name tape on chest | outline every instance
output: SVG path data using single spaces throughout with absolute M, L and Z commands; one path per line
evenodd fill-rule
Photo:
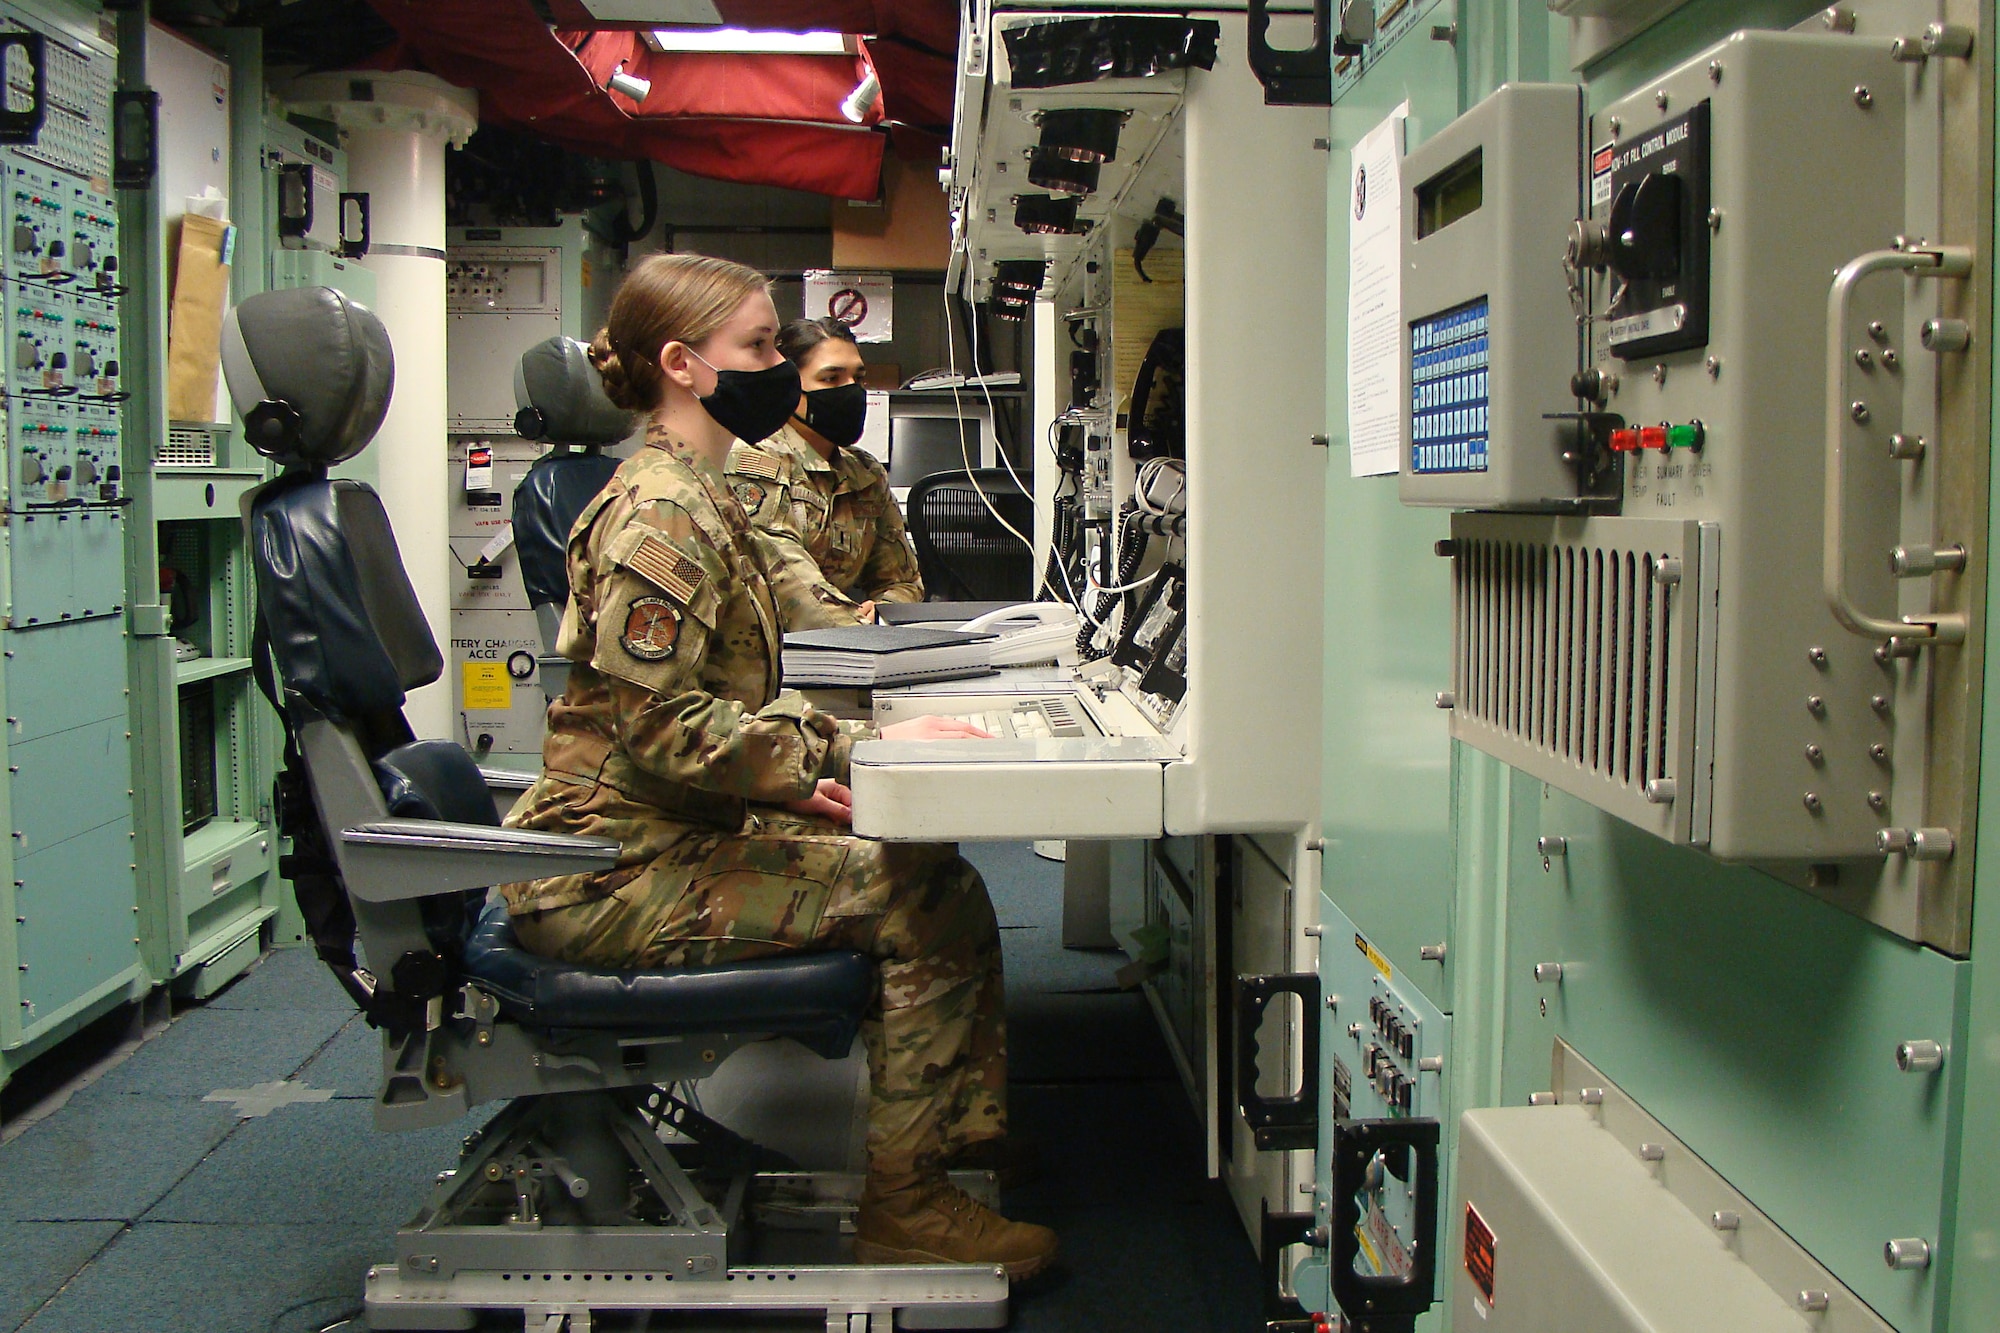
M 780 480 L 782 470 L 779 461 L 764 453 L 753 450 L 745 450 L 740 454 L 733 470 L 743 475 L 771 481 Z
M 692 601 L 705 582 L 706 575 L 699 565 L 675 547 L 665 538 L 649 532 L 640 541 L 625 564 L 640 576 L 686 605 Z

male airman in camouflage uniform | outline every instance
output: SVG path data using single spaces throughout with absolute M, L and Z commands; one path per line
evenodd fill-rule
M 845 781 L 853 738 L 871 729 L 839 722 L 779 688 L 779 624 L 756 539 L 722 478 L 658 425 L 576 523 L 567 553 L 571 590 L 557 649 L 573 663 L 565 695 L 550 705 L 543 775 L 508 819 L 513 826 L 617 838 L 622 853 L 614 870 L 502 886 L 519 938 L 531 951 L 572 962 L 624 968 L 705 964 L 817 948 L 855 949 L 877 960 L 881 999 L 863 1027 L 873 1093 L 869 1109 L 870 1184 L 931 1177 L 952 1152 L 1005 1133 L 1005 1048 L 1001 959 L 995 914 L 977 872 L 948 845 L 876 843 L 852 837 L 831 821 L 782 809 L 811 795 L 821 777 Z M 1039 1258 L 1011 1266 L 1019 1276 L 1046 1261 L 1053 1235 L 983 1213 L 978 1226 L 1027 1234 Z M 889 1249 L 905 1253 L 929 1243 L 897 1235 Z
M 884 467 L 869 453 L 851 446 L 836 449 L 828 460 L 790 424 L 768 439 L 753 445 L 739 441 L 731 447 L 727 469 L 732 492 L 759 531 L 769 538 L 773 583 L 786 630 L 858 624 L 861 602 L 920 602 L 926 597 L 917 561 Z

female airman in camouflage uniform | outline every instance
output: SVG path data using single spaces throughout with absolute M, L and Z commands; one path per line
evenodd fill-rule
M 865 726 L 839 723 L 779 687 L 779 623 L 760 543 L 725 483 L 722 466 L 732 436 L 762 425 L 761 438 L 798 400 L 797 377 L 772 347 L 777 323 L 764 278 L 728 261 L 668 254 L 643 260 L 624 281 L 592 352 L 613 403 L 652 415 L 646 443 L 578 519 L 567 550 L 571 591 L 557 648 L 573 663 L 565 694 L 550 705 L 543 775 L 509 820 L 520 827 L 617 837 L 623 852 L 613 871 L 502 886 L 523 944 L 548 957 L 618 968 L 696 965 L 815 948 L 855 949 L 876 959 L 881 994 L 863 1032 L 870 1065 L 869 1176 L 857 1222 L 856 1256 L 866 1262 L 956 1261 L 1005 1264 L 1016 1277 L 1037 1271 L 1054 1255 L 1054 1233 L 1000 1217 L 947 1184 L 944 1159 L 1005 1132 L 1005 1049 L 1000 951 L 994 914 L 980 877 L 950 846 L 872 843 L 846 834 L 848 753 Z M 885 732 L 900 739 L 984 734 L 935 718 Z
M 883 465 L 857 444 L 865 416 L 866 394 L 859 381 L 863 363 L 851 329 L 833 319 L 800 319 L 786 325 L 777 337 L 778 350 L 799 369 L 805 392 L 787 425 L 765 440 L 733 445 L 726 468 L 732 490 L 756 527 L 770 538 L 774 588 L 787 629 L 818 628 L 872 620 L 877 602 L 923 602 L 925 594 L 917 559 Z

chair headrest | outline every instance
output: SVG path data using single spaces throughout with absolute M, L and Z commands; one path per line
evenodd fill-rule
M 360 454 L 383 423 L 393 391 L 394 363 L 389 334 L 376 314 L 330 287 L 272 290 L 248 298 L 228 312 L 222 332 L 221 363 L 234 405 L 245 422 L 247 439 L 257 451 L 285 465 L 334 465 Z
M 618 443 L 633 431 L 633 415 L 614 406 L 605 394 L 599 373 L 588 357 L 584 343 L 557 335 L 535 345 L 522 355 L 515 369 L 516 433 L 527 439 L 544 439 L 563 445 L 600 446 Z

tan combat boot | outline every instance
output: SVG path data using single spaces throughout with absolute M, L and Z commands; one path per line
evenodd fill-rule
M 963 1263 L 1003 1265 L 1011 1279 L 1024 1279 L 1042 1270 L 1054 1257 L 1058 1238 L 1048 1227 L 1010 1221 L 949 1183 L 941 1170 L 868 1177 L 856 1220 L 855 1259 L 864 1264 Z

